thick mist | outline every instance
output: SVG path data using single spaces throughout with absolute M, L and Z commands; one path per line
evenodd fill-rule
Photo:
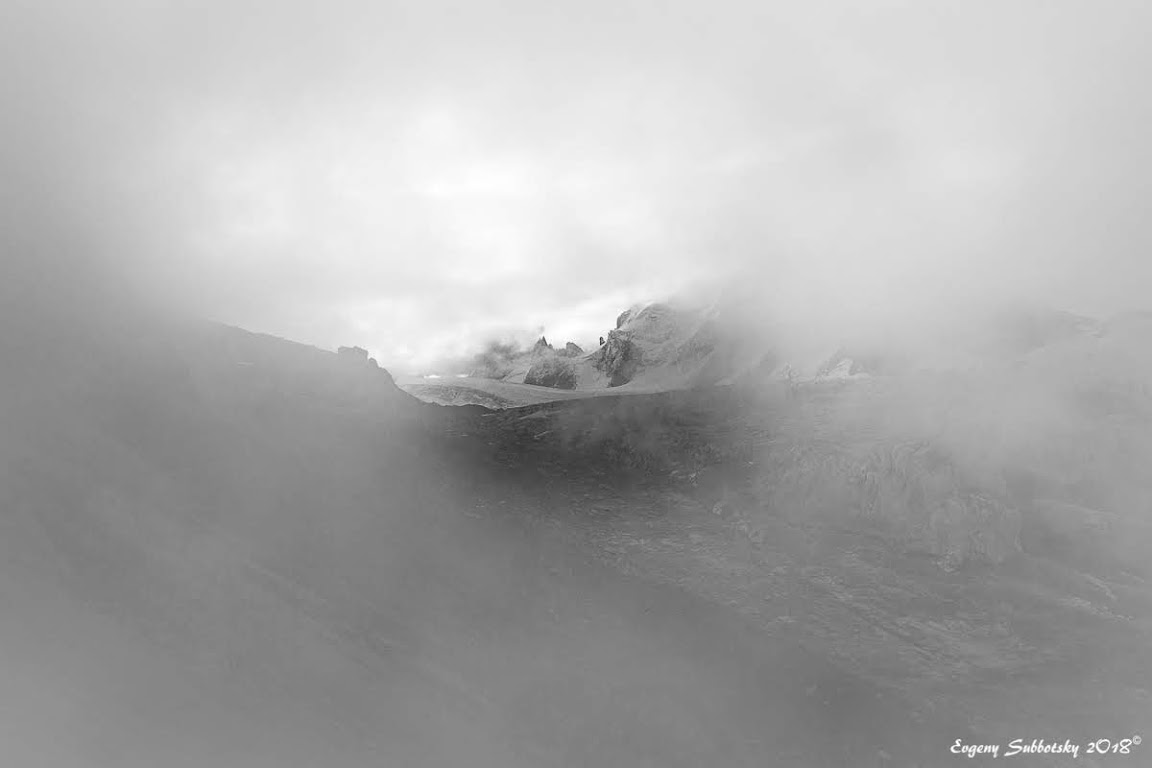
M 1096 737 L 1144 715 L 1149 699 L 1147 549 L 1152 542 L 1146 317 L 956 375 L 734 387 L 555 403 L 529 411 L 425 406 L 376 369 L 304 346 L 359 345 L 395 373 L 507 357 L 539 336 L 592 349 L 626 307 L 671 297 L 729 308 L 721 322 L 779 352 L 822 360 L 842 344 L 855 351 L 977 348 L 1005 309 L 1053 307 L 1100 317 L 1148 307 L 1151 150 L 1147 3 L 961 2 L 488 2 L 6 0 L 0 14 L 0 751 L 27 765 L 494 765 L 765 765 L 765 756 L 827 765 L 928 764 L 972 724 L 993 731 L 1027 721 Z M 170 317 L 208 318 L 303 344 Z
M 1142 4 L 1017 3 L 993 9 L 944 3 L 681 4 L 585 3 L 546 10 L 529 3 L 248 3 L 16 2 L 4 10 L 3 233 L 8 292 L 51 305 L 65 286 L 74 286 L 72 302 L 96 293 L 95 286 L 322 346 L 357 342 L 386 364 L 409 368 L 478 349 L 493 335 L 542 325 L 570 338 L 594 339 L 622 308 L 720 277 L 745 276 L 798 325 L 884 329 L 977 300 L 1039 303 L 1097 315 L 1144 306 L 1149 270 L 1145 204 L 1151 162 L 1142 133 L 1150 106 L 1137 74 L 1147 69 Z

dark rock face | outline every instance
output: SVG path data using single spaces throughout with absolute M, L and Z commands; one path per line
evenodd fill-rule
M 533 354 L 541 353 L 547 351 L 552 351 L 553 349 L 552 345 L 548 343 L 546 337 L 542 336 L 535 344 L 533 348 Z
M 539 362 L 533 365 L 526 374 L 524 383 L 532 385 L 569 390 L 576 389 L 576 373 L 572 363 L 558 358 L 550 358 Z
M 641 364 L 641 352 L 634 342 L 630 331 L 614 330 L 609 332 L 605 345 L 596 354 L 594 361 L 595 368 L 609 375 L 609 387 L 615 387 L 628 383 L 637 373 Z
M 559 350 L 557 354 L 563 357 L 576 357 L 584 354 L 584 350 L 579 346 L 572 342 L 568 342 L 563 350 Z

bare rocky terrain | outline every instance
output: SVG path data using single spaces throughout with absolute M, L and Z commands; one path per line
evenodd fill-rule
M 1148 589 L 1150 413 L 1141 379 L 1143 319 L 1129 317 L 1102 334 L 1031 352 L 1025 363 L 969 375 L 813 381 L 798 387 L 749 376 L 726 386 L 555 401 L 499 410 L 426 404 L 398 389 L 388 374 L 355 359 L 225 327 L 124 316 L 119 322 L 56 325 L 7 339 L 0 496 L 0 653 L 4 741 L 24 765 L 627 765 L 936 766 L 958 761 L 947 749 L 955 740 L 1117 738 L 1138 733 L 1152 713 Z M 1100 375 L 1070 378 L 1063 369 L 1087 355 Z
M 966 455 L 960 433 L 929 441 L 867 424 L 894 393 L 813 388 L 798 394 L 708 390 L 653 397 L 584 401 L 478 417 L 503 464 L 542 474 L 560 487 L 570 487 L 572 453 L 584 453 L 593 473 L 614 481 L 589 485 L 584 495 L 599 513 L 594 526 L 574 511 L 566 519 L 584 522 L 585 535 L 614 563 L 730 607 L 771 637 L 820 649 L 841 668 L 912 704 L 914 720 L 947 711 L 952 722 L 1004 743 L 1022 733 L 1068 733 L 1075 739 L 1113 730 L 1140 732 L 1150 712 L 1148 639 L 1151 623 L 1145 552 L 1152 538 L 1145 511 L 1147 485 L 1128 456 L 1075 474 L 1030 455 L 1031 470 L 1004 458 L 1005 445 L 987 444 L 988 456 Z M 1129 495 L 1121 506 L 1090 509 L 1066 483 L 1078 482 Z M 1084 443 L 1103 438 L 1080 433 L 1052 451 L 1094 451 Z M 1128 447 L 1148 456 L 1147 426 L 1130 429 Z M 982 461 L 997 465 L 1003 476 L 980 475 Z
M 482 381 L 516 385 L 523 384 L 566 392 L 595 393 L 610 389 L 650 392 L 716 383 L 767 363 L 776 367 L 772 340 L 750 332 L 754 319 L 745 299 L 734 299 L 730 294 L 723 294 L 720 299 L 705 301 L 680 298 L 637 305 L 621 313 L 598 347 L 588 351 L 571 342 L 557 348 L 543 335 L 527 349 L 511 343 L 491 342 L 471 359 L 448 365 L 466 369 L 466 374 L 442 375 L 411 382 L 413 394 L 434 402 L 458 396 L 465 400 L 474 399 Z M 493 401 L 495 407 L 536 402 L 526 389 L 520 401 L 513 388 L 506 388 L 503 398 L 509 402 Z M 467 392 L 458 389 L 461 376 L 469 380 Z

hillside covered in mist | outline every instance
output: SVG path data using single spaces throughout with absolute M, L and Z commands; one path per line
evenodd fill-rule
M 598 347 L 588 352 L 572 342 L 558 348 L 542 336 L 532 345 L 493 340 L 472 357 L 442 363 L 430 375 L 401 377 L 401 387 L 425 400 L 446 404 L 472 403 L 497 408 L 606 392 L 653 392 L 709 386 L 751 377 L 797 383 L 881 376 L 889 378 L 929 372 L 956 374 L 1025 363 L 1029 358 L 1064 358 L 1068 375 L 1095 375 L 1101 356 L 1113 362 L 1139 352 L 1141 344 L 1130 327 L 1141 322 L 1141 312 L 1100 319 L 1025 303 L 981 304 L 922 314 L 915 322 L 859 327 L 830 318 L 815 326 L 773 310 L 756 291 L 730 286 L 711 299 L 681 297 L 635 305 L 621 313 Z M 1138 369 L 1128 372 L 1138 380 L 1143 373 Z
M 779 2 L 484 2 L 15 0 L 0 12 L 0 764 L 52 768 L 560 767 L 936 768 L 963 761 L 954 744 L 1073 741 L 1080 755 L 1038 755 L 1029 766 L 1148 766 L 1152 700 L 1152 354 L 1150 189 L 1152 3 Z M 1115 754 L 1088 755 L 1097 739 L 1111 739 Z
M 760 643 L 755 633 L 711 603 L 611 566 L 603 549 L 566 521 L 590 511 L 580 489 L 607 487 L 592 474 L 561 491 L 504 472 L 466 425 L 486 412 L 423 405 L 396 389 L 385 372 L 321 350 L 220 326 L 127 313 L 43 324 L 26 335 L 4 335 L 3 448 L 0 661 L 5 751 L 32 765 L 356 765 L 380 761 L 416 765 L 570 765 L 574 763 L 761 764 L 765 740 L 798 760 L 831 759 L 849 749 L 925 750 L 921 737 L 896 732 L 901 704 L 865 709 L 844 705 L 843 692 L 868 687 L 796 647 Z M 609 501 L 621 521 L 634 521 L 629 496 Z M 826 693 L 804 697 L 813 684 Z
M 6 335 L 3 411 L 3 537 L 0 573 L 6 742 L 12 752 L 45 765 L 358 764 L 382 760 L 415 765 L 701 764 L 763 765 L 767 753 L 784 765 L 933 764 L 953 740 L 1056 733 L 1085 739 L 1104 727 L 1135 732 L 1149 714 L 1151 487 L 1145 470 L 1152 455 L 1146 317 L 1130 316 L 979 369 L 795 382 L 755 376 L 692 390 L 600 396 L 499 410 L 422 404 L 362 360 L 221 326 L 127 314 L 48 326 L 24 337 Z M 1077 703 L 1086 685 L 1100 692 L 1089 711 Z

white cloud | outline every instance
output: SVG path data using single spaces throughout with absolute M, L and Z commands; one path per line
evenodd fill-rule
M 944 298 L 1015 292 L 1093 312 L 1147 302 L 1138 286 L 1152 281 L 1145 201 L 1152 163 L 1141 129 L 1152 115 L 1135 73 L 1148 68 L 1142 5 L 1084 7 L 1028 1 L 999 8 L 943 2 L 859 4 L 828 0 L 789 6 L 728 2 L 712 7 L 675 2 L 655 14 L 644 3 L 587 1 L 562 14 L 524 3 L 394 6 L 348 0 L 317 6 L 263 0 L 102 10 L 95 3 L 44 2 L 21 11 L 26 17 L 0 48 L 6 72 L 36 72 L 36 88 L 10 74 L 0 79 L 12 115 L 27 116 L 3 147 L 5 178 L 21 180 L 11 199 L 9 238 L 84 243 L 84 255 L 101 254 L 98 269 L 127 275 L 154 294 L 221 318 L 328 347 L 357 342 L 397 364 L 459 349 L 490 333 L 540 325 L 593 339 L 635 295 L 671 290 L 705 276 L 742 271 L 760 274 L 773 300 L 859 324 L 880 311 L 913 313 Z

